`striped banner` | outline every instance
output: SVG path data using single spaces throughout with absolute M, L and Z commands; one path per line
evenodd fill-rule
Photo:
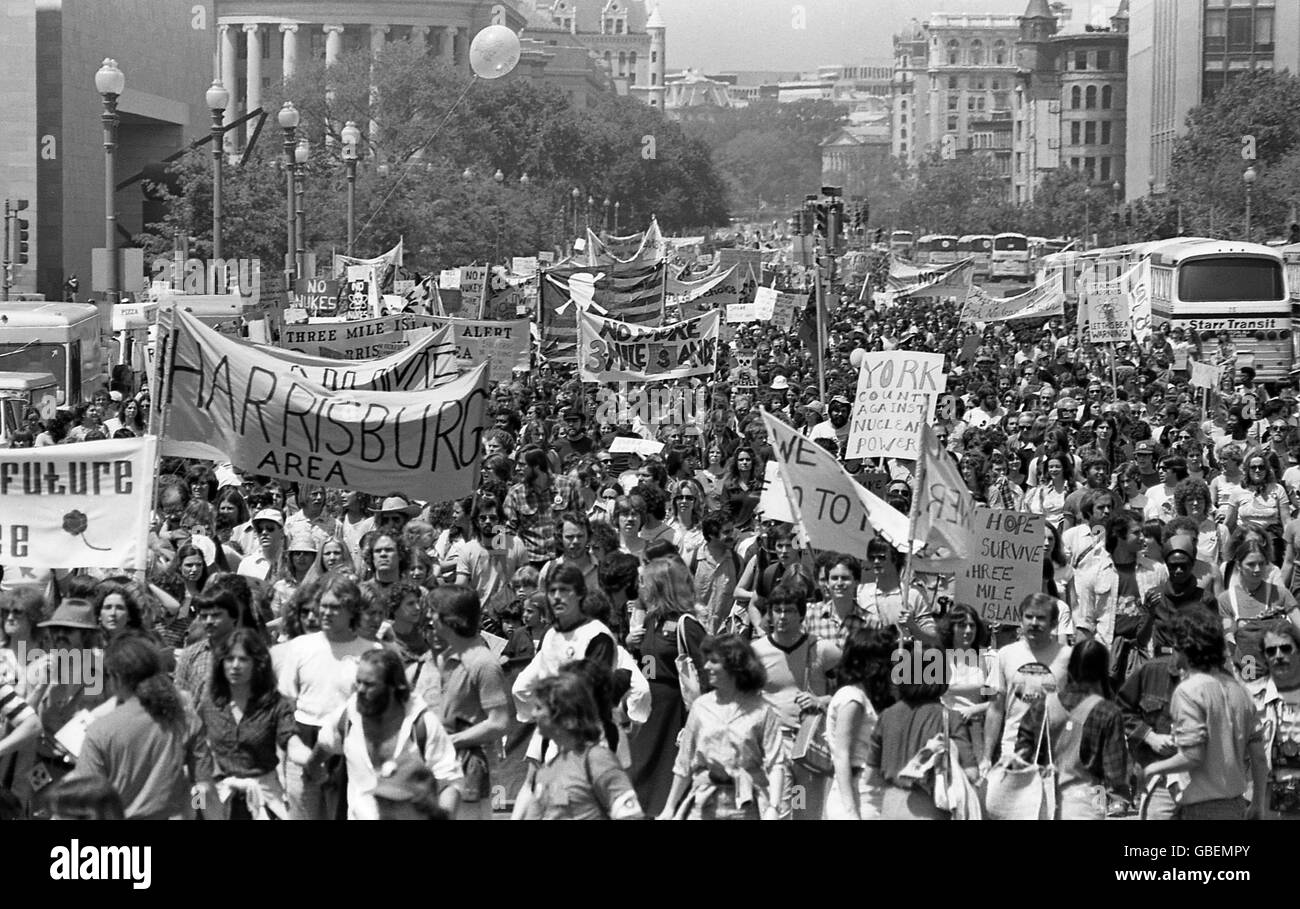
M 657 326 L 663 322 L 666 279 L 665 262 L 649 265 L 618 266 L 611 268 L 570 267 L 547 270 L 541 278 L 542 353 L 548 360 L 577 360 L 577 309 L 591 306 L 602 315 L 628 323 Z

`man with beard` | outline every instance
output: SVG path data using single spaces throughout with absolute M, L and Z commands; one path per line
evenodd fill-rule
M 399 655 L 380 648 L 361 655 L 356 671 L 355 694 L 326 718 L 307 767 L 320 763 L 326 755 L 342 755 L 347 767 L 347 819 L 352 820 L 379 820 L 379 809 L 373 793 L 380 781 L 393 773 L 399 760 L 415 755 L 428 767 L 441 789 L 437 804 L 452 817 L 459 805 L 463 775 L 453 744 L 443 725 L 420 697 L 413 698 Z
M 829 404 L 829 420 L 818 423 L 811 430 L 809 437 L 813 442 L 823 438 L 835 440 L 841 454 L 847 450 L 849 433 L 849 420 L 852 408 L 851 400 L 842 395 L 836 395 Z
M 1256 694 L 1256 703 L 1266 731 L 1265 742 L 1270 760 L 1265 818 L 1300 820 L 1300 631 L 1287 621 L 1282 621 L 1263 635 L 1263 653 L 1269 667 L 1269 680 Z
M 280 693 L 296 701 L 295 722 L 298 735 L 309 748 L 315 746 L 323 728 L 346 702 L 356 680 L 359 659 L 367 652 L 381 647 L 378 643 L 360 638 L 357 631 L 362 611 L 362 594 L 356 582 L 347 577 L 330 575 L 322 582 L 319 592 L 318 609 L 322 630 L 296 638 L 272 652 Z M 289 760 L 286 765 L 286 789 L 292 819 L 327 819 L 333 815 L 327 809 L 324 788 L 317 772 L 319 761 L 300 766 Z
M 584 458 L 592 453 L 595 447 L 595 443 L 586 433 L 584 416 L 581 410 L 571 409 L 564 413 L 564 437 L 556 441 L 554 448 L 561 465 L 567 463 L 571 455 L 576 455 Z

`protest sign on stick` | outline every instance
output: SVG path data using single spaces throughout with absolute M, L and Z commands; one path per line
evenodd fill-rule
M 580 346 L 579 351 L 580 375 L 583 381 L 608 382 L 635 381 L 657 381 L 711 374 L 715 371 L 720 321 L 718 311 L 713 311 L 685 321 L 659 326 L 639 325 L 605 317 L 584 310 L 579 313 Z
M 915 461 L 920 450 L 920 433 L 933 408 L 933 400 L 946 389 L 946 376 L 943 371 L 944 356 L 940 354 L 893 350 L 866 353 L 863 360 L 851 418 L 846 459 L 885 457 Z
M 955 601 L 972 605 L 991 626 L 1013 626 L 1019 623 L 1018 606 L 1027 594 L 1041 592 L 1044 528 L 1045 516 L 993 509 L 976 504 L 973 515 L 973 529 L 976 547 L 970 558 L 963 561 L 961 570 L 956 573 Z

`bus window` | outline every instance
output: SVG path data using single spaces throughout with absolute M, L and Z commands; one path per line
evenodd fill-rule
M 63 347 L 58 344 L 28 343 L 24 344 L 0 344 L 0 371 L 11 372 L 49 372 L 62 381 L 67 381 L 67 363 Z M 76 375 L 76 381 L 80 381 L 79 371 Z
M 71 377 L 69 403 L 79 403 L 83 400 L 82 387 L 81 342 L 78 338 L 70 344 L 71 358 L 69 373 Z
M 1183 263 L 1179 270 L 1178 299 L 1183 302 L 1223 302 L 1276 301 L 1284 298 L 1283 272 L 1279 263 L 1263 259 L 1239 258 L 1194 260 Z

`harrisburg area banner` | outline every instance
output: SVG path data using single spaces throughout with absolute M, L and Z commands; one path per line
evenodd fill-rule
M 108 568 L 130 570 L 145 569 L 157 441 L 156 437 L 102 440 L 30 449 L 0 449 L 0 564 L 8 568 Z
M 688 320 L 661 326 L 638 325 L 607 318 L 585 310 L 579 313 L 580 351 L 580 376 L 583 381 L 608 382 L 669 380 L 714 373 L 720 322 L 718 312 L 714 311 Z
M 378 495 L 395 492 L 436 503 L 466 496 L 477 487 L 477 466 L 487 398 L 487 364 L 435 389 L 413 391 L 331 390 L 291 371 L 288 363 L 210 330 L 186 311 L 177 312 L 166 397 L 164 452 L 181 455 L 216 448 L 238 469 L 282 479 L 345 487 Z

